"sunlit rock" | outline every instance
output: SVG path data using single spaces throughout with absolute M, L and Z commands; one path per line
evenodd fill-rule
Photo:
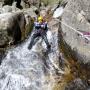
M 71 56 L 75 55 L 75 57 L 74 58 L 78 60 L 78 62 L 85 64 L 90 63 L 90 54 L 89 56 L 90 52 L 89 50 L 90 48 L 90 44 L 89 35 L 87 36 L 82 35 L 86 32 L 90 32 L 90 28 L 89 17 L 90 16 L 89 13 L 90 15 L 89 9 L 90 1 L 86 0 L 72 0 L 69 2 L 68 3 L 65 8 L 64 11 L 62 18 L 61 28 L 63 33 L 63 38 L 66 43 L 69 47 L 68 47 L 70 51 L 70 48 L 73 52 L 70 53 Z M 77 32 L 79 31 L 80 33 Z M 68 54 L 68 51 L 67 52 Z

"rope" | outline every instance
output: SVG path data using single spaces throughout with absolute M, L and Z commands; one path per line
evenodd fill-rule
M 84 34 L 74 28 L 65 23 L 58 19 L 54 19 L 57 21 L 61 23 L 69 28 L 80 35 L 84 38 L 88 40 L 89 42 L 90 40 L 90 38 L 85 35 L 82 35 Z

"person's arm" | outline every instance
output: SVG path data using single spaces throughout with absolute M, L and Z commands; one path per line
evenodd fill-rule
M 42 28 L 46 31 L 48 31 L 48 25 L 46 21 L 42 26 L 41 24 L 41 28 Z
M 35 29 L 40 29 L 41 27 L 41 25 L 37 22 L 34 23 Z

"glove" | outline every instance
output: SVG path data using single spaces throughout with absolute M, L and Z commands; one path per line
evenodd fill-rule
M 45 29 L 45 25 L 41 25 L 41 28 Z

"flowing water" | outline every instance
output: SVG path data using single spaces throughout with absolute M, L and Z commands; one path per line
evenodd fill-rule
M 57 61 L 56 63 L 60 62 L 57 60 L 59 51 L 57 51 L 57 40 L 54 40 L 56 39 L 52 37 L 52 33 L 56 37 L 57 34 L 49 32 L 48 33 L 48 39 L 51 44 L 52 42 L 52 48 L 51 52 L 48 52 L 46 48 L 46 46 L 42 39 L 41 39 L 35 44 L 31 50 L 27 50 L 29 49 L 27 48 L 30 42 L 30 36 L 25 42 L 20 45 L 17 46 L 13 48 L 8 51 L 6 56 L 2 61 L 0 68 L 0 90 L 52 90 L 53 87 L 55 82 L 55 79 L 52 77 L 56 75 L 57 68 L 59 72 L 59 73 L 63 73 L 58 67 L 58 65 L 53 61 Z

